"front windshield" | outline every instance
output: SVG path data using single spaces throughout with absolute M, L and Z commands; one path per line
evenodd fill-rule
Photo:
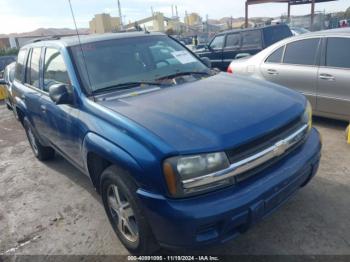
M 71 48 L 74 59 L 84 85 L 89 88 L 94 92 L 111 87 L 133 82 L 153 82 L 164 77 L 180 73 L 193 72 L 208 72 L 208 68 L 200 61 L 180 44 L 166 36 L 144 36 L 140 37 L 134 37 L 102 41 L 85 44 L 81 46 L 75 46 Z M 86 65 L 84 64 L 85 59 Z

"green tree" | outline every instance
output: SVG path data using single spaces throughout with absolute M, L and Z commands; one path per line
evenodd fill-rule
M 344 16 L 346 19 L 350 19 L 350 7 L 348 8 L 347 9 L 344 14 Z
M 0 49 L 0 56 L 15 55 L 17 55 L 19 50 L 15 48 L 11 48 L 13 49 L 5 49 L 7 50 L 3 49 Z

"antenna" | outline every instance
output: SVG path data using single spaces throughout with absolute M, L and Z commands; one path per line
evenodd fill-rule
M 71 2 L 71 0 L 68 0 L 68 1 L 70 8 L 71 13 L 73 20 L 77 35 L 79 43 L 80 51 L 81 49 L 83 61 L 87 76 L 89 84 L 90 89 L 92 87 L 91 82 L 89 74 L 85 57 L 85 55 L 83 50 L 81 41 L 80 37 L 79 32 L 76 21 L 73 9 Z

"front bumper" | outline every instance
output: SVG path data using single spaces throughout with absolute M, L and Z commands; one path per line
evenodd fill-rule
M 242 182 L 230 187 L 203 195 L 186 199 L 175 200 L 166 198 L 160 195 L 156 195 L 139 189 L 138 194 L 154 234 L 159 243 L 163 246 L 174 248 L 194 248 L 212 244 L 225 242 L 239 235 L 272 212 L 309 181 L 316 173 L 319 165 L 321 146 L 320 137 L 316 129 L 312 129 L 304 144 L 276 163 L 252 177 Z

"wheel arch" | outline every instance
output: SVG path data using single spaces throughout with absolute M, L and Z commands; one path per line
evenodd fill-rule
M 87 171 L 91 181 L 98 193 L 100 193 L 101 181 L 100 182 L 101 175 L 105 169 L 112 165 L 116 166 L 124 171 L 131 177 L 135 184 L 139 186 L 143 184 L 140 178 L 140 175 L 142 171 L 142 168 L 132 156 L 124 150 L 116 145 L 98 135 L 94 133 L 88 133 L 85 137 L 83 144 L 84 155 L 85 163 L 85 168 Z
M 17 112 L 18 119 L 23 126 L 24 122 L 23 122 L 25 117 L 27 116 L 26 111 L 27 113 L 27 109 L 25 105 L 26 104 L 20 103 L 17 102 L 14 106 L 15 108 L 16 114 Z

